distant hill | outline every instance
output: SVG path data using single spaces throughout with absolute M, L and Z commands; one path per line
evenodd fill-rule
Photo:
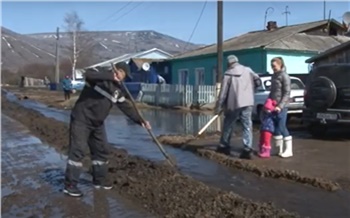
M 124 54 L 133 53 L 148 50 L 155 47 L 172 54 L 177 54 L 186 51 L 195 49 L 201 46 L 194 44 L 183 41 L 167 35 L 156 32 L 156 31 L 149 30 L 147 31 L 104 31 L 98 32 L 94 31 L 88 32 L 84 32 L 84 36 L 90 39 L 94 48 L 93 63 L 96 63 L 117 57 Z M 16 33 L 1 26 L 2 38 L 1 42 L 2 44 L 2 68 L 14 71 L 20 67 L 32 63 L 40 63 L 53 64 L 55 59 L 55 41 L 56 43 L 55 33 L 41 33 L 24 35 Z M 60 33 L 60 58 L 68 58 L 69 37 L 67 33 Z

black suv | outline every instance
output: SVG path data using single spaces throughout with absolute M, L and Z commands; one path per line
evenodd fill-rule
M 313 137 L 320 137 L 326 134 L 329 127 L 333 125 L 346 125 L 350 128 L 350 63 L 348 64 L 329 64 L 316 67 L 311 71 L 307 82 L 304 97 L 305 107 L 303 110 L 303 122 L 307 125 L 309 130 Z

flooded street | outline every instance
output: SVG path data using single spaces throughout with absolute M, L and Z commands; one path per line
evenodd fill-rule
M 30 132 L 22 125 L 2 114 L 2 184 L 2 217 L 104 217 L 151 217 L 145 212 L 133 207 L 131 204 L 108 192 L 94 190 L 90 183 L 91 178 L 87 175 L 83 176 L 83 184 L 79 187 L 86 193 L 83 198 L 79 200 L 62 195 L 64 169 L 66 161 L 66 157 L 60 155 L 53 149 L 43 144 L 38 138 L 31 136 Z
M 349 217 L 350 213 L 350 209 L 347 202 L 350 202 L 350 195 L 348 191 L 329 192 L 315 188 L 282 180 L 263 178 L 258 177 L 252 174 L 227 168 L 207 159 L 201 158 L 190 152 L 166 146 L 166 148 L 169 153 L 174 156 L 181 171 L 190 176 L 207 184 L 218 187 L 222 189 L 232 191 L 242 196 L 261 202 L 273 202 L 276 206 L 292 211 L 297 212 L 303 216 L 316 217 Z M 120 112 L 114 111 L 109 117 L 106 123 L 106 127 L 109 141 L 117 147 L 124 148 L 131 154 L 154 160 L 164 160 L 158 149 L 153 143 L 145 130 L 126 120 Z M 193 134 L 199 130 L 211 116 L 206 115 L 186 114 L 172 111 L 156 110 L 144 110 L 143 115 L 151 122 L 156 135 L 173 133 L 180 134 Z M 22 104 L 38 111 L 49 117 L 52 117 L 60 121 L 69 122 L 69 112 L 46 107 L 29 100 L 19 102 Z M 216 131 L 218 127 L 214 125 L 210 131 Z

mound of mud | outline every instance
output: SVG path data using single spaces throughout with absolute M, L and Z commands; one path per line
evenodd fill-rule
M 340 185 L 338 183 L 319 178 L 304 176 L 293 170 L 283 170 L 268 168 L 256 165 L 248 161 L 239 159 L 221 154 L 209 149 L 201 148 L 197 146 L 191 146 L 190 143 L 195 141 L 195 137 L 190 135 L 161 135 L 156 138 L 163 144 L 167 144 L 177 148 L 186 148 L 192 151 L 201 156 L 215 161 L 225 166 L 250 172 L 254 173 L 262 177 L 266 177 L 282 179 L 290 180 L 291 181 L 309 185 L 327 190 L 328 191 L 335 191 L 340 189 Z M 215 134 L 211 134 L 207 135 L 203 135 L 202 138 L 210 140 L 217 136 Z
M 109 171 L 116 187 L 111 191 L 116 191 L 123 196 L 133 200 L 136 203 L 143 206 L 152 213 L 162 217 L 251 217 L 298 217 L 298 215 L 290 213 L 284 210 L 276 209 L 272 204 L 265 204 L 255 203 L 236 195 L 231 192 L 225 192 L 215 188 L 210 187 L 200 182 L 186 176 L 180 174 L 177 170 L 166 165 L 156 163 L 133 156 L 128 155 L 125 150 L 117 149 L 112 149 Z M 48 118 L 33 110 L 22 107 L 16 103 L 10 102 L 3 97 L 2 100 L 2 112 L 26 125 L 35 135 L 46 141 L 52 146 L 62 151 L 67 149 L 68 139 L 68 127 L 63 123 L 53 119 Z

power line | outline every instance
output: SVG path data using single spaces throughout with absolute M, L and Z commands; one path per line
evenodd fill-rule
M 207 4 L 207 0 L 206 0 L 203 5 L 202 9 L 198 18 L 195 25 L 193 30 L 189 38 L 185 47 L 184 46 L 184 51 L 185 51 L 189 44 L 193 36 L 200 21 L 205 9 Z
M 128 11 L 117 18 L 111 21 L 115 22 L 119 20 L 125 16 L 130 13 L 138 7 L 143 3 L 145 2 L 140 2 Z M 80 51 L 81 53 L 84 49 L 85 50 L 89 49 L 95 46 L 101 42 L 97 42 L 95 43 L 94 43 L 88 46 Z
M 114 22 L 115 22 L 119 20 L 125 16 L 130 13 L 142 4 L 145 2 L 142 2 L 144 1 L 140 2 L 128 11 L 117 18 L 111 21 Z
M 96 22 L 96 26 L 97 26 L 102 23 L 109 20 L 109 19 L 113 17 L 119 13 L 129 5 L 133 2 L 131 1 L 127 3 L 118 10 L 114 12 L 110 15 L 104 19 L 100 21 L 97 23 Z

